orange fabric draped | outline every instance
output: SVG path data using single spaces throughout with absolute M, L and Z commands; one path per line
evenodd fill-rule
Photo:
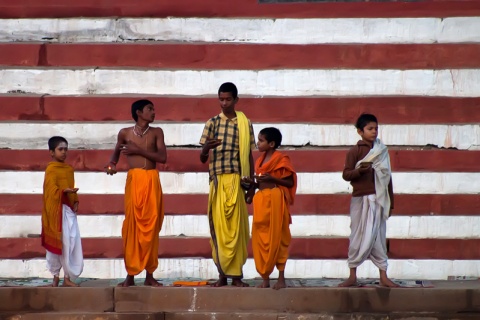
M 73 208 L 74 203 L 79 201 L 77 193 L 65 194 L 62 190 L 69 188 L 74 188 L 75 184 L 74 179 L 74 170 L 70 165 L 60 162 L 50 162 L 47 166 L 45 173 L 43 188 L 42 230 L 41 235 L 42 246 L 46 248 L 50 252 L 61 255 L 62 253 L 62 205 L 64 204 Z
M 125 192 L 125 218 L 122 229 L 122 234 L 124 249 L 124 257 L 126 269 L 129 275 L 136 275 L 145 270 L 150 273 L 154 272 L 158 266 L 158 257 L 159 233 L 164 219 L 163 196 L 158 172 L 156 169 L 148 170 L 135 168 L 128 171 Z
M 257 271 L 264 279 L 268 279 L 274 268 L 276 266 L 279 271 L 284 271 L 285 266 L 288 256 L 288 249 L 291 239 L 289 225 L 291 221 L 289 205 L 293 204 L 296 192 L 297 182 L 296 174 L 290 161 L 289 157 L 276 150 L 269 161 L 263 164 L 265 153 L 256 161 L 255 168 L 256 175 L 267 174 L 280 179 L 293 176 L 294 184 L 290 189 L 279 185 L 277 188 L 259 190 L 255 195 L 253 200 L 254 212 L 252 228 L 252 248 Z

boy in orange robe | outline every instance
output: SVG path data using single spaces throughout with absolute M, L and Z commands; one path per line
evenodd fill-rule
M 288 249 L 291 239 L 289 225 L 291 221 L 289 206 L 293 203 L 296 191 L 297 181 L 296 173 L 288 156 L 276 150 L 281 145 L 282 135 L 278 129 L 270 127 L 259 131 L 257 146 L 262 155 L 256 160 L 255 167 L 255 187 L 259 189 L 253 199 L 254 211 L 252 229 L 252 247 L 256 268 L 264 281 L 257 287 L 264 288 L 271 287 L 269 278 L 275 266 L 279 271 L 279 278 L 273 288 L 278 290 L 286 287 L 284 272 L 285 266 L 288 256 Z M 244 182 L 251 183 L 247 177 Z
M 148 126 L 155 120 L 155 110 L 152 102 L 148 100 L 138 100 L 131 105 L 132 118 L 136 121 L 134 126 L 121 129 L 118 134 L 117 143 L 109 164 L 105 168 L 107 174 L 112 175 L 116 173 L 116 165 L 121 153 L 126 155 L 129 169 L 125 189 L 125 218 L 122 229 L 125 267 L 128 274 L 126 278 L 119 286 L 127 287 L 135 285 L 134 276 L 146 269 L 146 277 L 144 285 L 157 287 L 163 285 L 153 278 L 153 272 L 158 268 L 158 257 L 159 235 L 164 218 L 163 197 L 159 174 L 156 168 L 157 163 L 165 163 L 167 158 L 163 129 Z
M 72 167 L 65 163 L 68 150 L 68 143 L 65 138 L 58 136 L 53 136 L 48 142 L 49 149 L 52 159 L 48 164 L 45 173 L 43 191 L 42 228 L 41 236 L 42 246 L 47 250 L 46 255 L 47 267 L 54 277 L 52 286 L 56 288 L 59 284 L 59 273 L 63 266 L 64 278 L 63 286 L 76 287 L 77 285 L 73 281 L 80 275 L 83 270 L 83 255 L 79 229 L 76 214 L 79 202 L 77 192 L 79 188 L 74 188 L 75 184 L 74 179 L 74 171 Z

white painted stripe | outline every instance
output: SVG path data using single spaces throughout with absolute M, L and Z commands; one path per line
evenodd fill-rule
M 480 173 L 436 172 L 393 172 L 394 191 L 398 194 L 477 194 L 480 189 Z M 297 194 L 326 194 L 351 193 L 351 185 L 343 180 L 341 172 L 334 172 L 322 173 L 316 172 L 314 173 L 299 173 Z M 79 189 L 79 195 L 84 194 L 123 194 L 126 177 L 126 173 L 122 172 L 110 177 L 102 172 L 75 172 L 76 185 Z M 183 173 L 164 172 L 160 174 L 163 192 L 167 194 L 208 193 L 208 173 Z M 0 193 L 11 194 L 13 190 L 19 194 L 42 194 L 44 172 L 18 171 L 0 171 Z
M 387 237 L 398 239 L 476 239 L 480 238 L 480 216 L 424 216 L 420 217 L 400 216 L 393 216 L 387 222 Z M 319 216 L 309 215 L 296 215 L 292 216 L 293 223 L 289 226 L 293 237 L 348 237 L 350 233 L 350 217 L 345 215 L 323 215 Z M 166 215 L 160 233 L 160 237 L 167 236 L 210 237 L 208 219 L 205 215 L 175 216 Z M 90 215 L 86 216 L 80 215 L 78 221 L 82 238 L 105 238 L 120 237 L 124 215 Z M 41 215 L 1 215 L 0 220 L 0 238 L 21 238 L 31 234 L 40 234 L 41 226 Z M 249 220 L 252 226 L 252 219 L 250 215 Z
M 0 41 L 100 42 L 118 42 L 146 40 L 193 42 L 224 42 L 257 43 L 309 44 L 318 43 L 441 43 L 480 42 L 480 17 L 452 17 L 448 18 L 345 18 L 323 19 L 255 19 L 211 18 L 80 18 L 58 19 L 0 19 Z
M 148 70 L 86 69 L 77 70 L 65 69 L 38 69 L 18 68 L 0 70 L 0 93 L 4 93 L 21 91 L 30 93 L 64 95 L 89 94 L 123 94 L 202 95 L 215 93 L 221 83 L 228 81 L 236 82 L 240 93 L 245 95 L 312 96 L 320 95 L 327 96 L 349 95 L 356 96 L 380 96 L 403 95 L 471 97 L 480 96 L 480 69 L 424 70 L 346 70 L 342 69 L 318 70 L 288 69 L 251 71 L 253 70 L 174 70 Z M 188 83 L 188 91 L 184 88 Z
M 459 276 L 480 277 L 480 260 L 422 260 L 389 260 L 389 267 L 388 272 L 390 277 L 398 279 L 415 279 L 446 280 L 448 276 Z M 154 272 L 154 276 L 159 279 L 176 278 L 190 278 L 213 279 L 218 278 L 218 271 L 211 259 L 159 259 L 158 269 Z M 348 274 L 348 268 L 345 260 L 287 260 L 285 274 L 286 278 L 346 278 Z M 31 260 L 0 260 L 0 272 L 3 278 L 29 278 L 33 277 L 50 278 L 51 276 L 46 269 L 46 263 L 44 259 L 33 259 Z M 86 259 L 82 278 L 118 279 L 127 277 L 123 259 Z M 357 274 L 359 278 L 378 278 L 378 268 L 368 261 L 358 267 Z M 258 277 L 253 259 L 248 259 L 243 269 L 245 279 L 251 279 Z M 278 276 L 276 269 L 272 274 L 272 278 Z M 139 275 L 140 279 L 146 277 L 144 272 Z
M 72 122 L 32 122 L 0 122 L 0 148 L 19 149 L 47 149 L 47 141 L 52 136 L 61 134 L 68 140 L 71 149 L 113 149 L 118 133 L 121 128 L 132 126 L 132 123 L 109 122 L 105 123 L 89 122 L 80 123 Z M 379 138 L 388 146 L 416 146 L 435 145 L 439 147 L 465 149 L 472 149 L 480 145 L 480 124 L 471 124 L 467 125 L 380 125 Z M 255 133 L 266 127 L 274 126 L 282 131 L 284 146 L 354 146 L 360 138 L 353 125 L 336 125 L 289 123 L 260 123 L 253 125 Z M 187 146 L 198 145 L 205 123 L 197 123 L 155 122 L 153 126 L 160 127 L 164 130 L 166 146 Z M 216 110 L 212 108 L 212 116 Z

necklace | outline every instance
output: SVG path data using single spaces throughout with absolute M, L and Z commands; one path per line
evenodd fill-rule
M 137 132 L 136 127 L 137 129 L 137 125 L 136 124 L 133 128 L 133 131 L 135 135 L 139 137 L 143 137 L 148 131 L 150 129 L 149 125 L 145 130 L 146 131 L 141 132 L 141 128 L 139 128 L 140 132 Z

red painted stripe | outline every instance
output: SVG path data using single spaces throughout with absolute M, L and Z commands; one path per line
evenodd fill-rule
M 480 122 L 480 98 L 432 97 L 413 97 L 409 96 L 387 97 L 268 97 L 262 98 L 244 97 L 240 95 L 240 100 L 236 108 L 245 112 L 253 122 L 268 122 L 272 123 L 289 122 L 293 119 L 298 122 L 333 124 L 353 124 L 358 116 L 364 112 L 377 113 L 381 124 L 459 124 Z M 0 95 L 0 104 L 2 108 L 0 115 L 0 121 L 33 120 L 72 121 L 132 121 L 130 110 L 131 103 L 145 96 L 120 96 L 116 95 L 98 96 L 54 96 Z M 204 97 L 148 96 L 158 109 L 157 121 L 194 121 L 203 122 L 220 112 L 218 101 L 214 96 Z
M 394 259 L 442 259 L 461 260 L 480 259 L 480 239 L 461 240 L 457 239 L 388 239 L 389 258 Z M 348 239 L 340 238 L 331 239 L 310 237 L 308 238 L 293 238 L 289 250 L 289 259 L 346 259 L 348 248 Z M 192 257 L 211 258 L 211 250 L 208 238 L 176 238 L 162 237 L 159 242 L 159 258 L 177 258 Z M 0 243 L 0 259 L 29 259 L 45 257 L 45 250 L 41 247 L 40 238 L 1 238 Z M 82 243 L 84 257 L 88 259 L 99 258 L 123 258 L 122 238 L 83 238 Z M 250 242 L 248 250 L 250 258 L 253 257 Z
M 442 149 L 416 150 L 409 150 L 390 148 L 392 170 L 400 172 L 476 172 L 480 171 L 480 150 L 475 151 Z M 341 149 L 315 149 L 281 150 L 289 156 L 297 172 L 342 172 L 348 148 Z M 50 159 L 48 150 L 12 150 L 2 149 L 0 153 L 0 158 L 4 159 L 0 165 L 0 170 L 44 171 Z M 202 164 L 199 160 L 200 149 L 168 149 L 167 165 L 159 165 L 160 171 L 177 172 L 208 172 L 208 164 Z M 110 158 L 112 150 L 70 150 L 66 161 L 75 167 L 76 172 L 89 171 L 103 171 Z M 116 167 L 120 171 L 127 171 L 127 166 L 122 157 Z M 253 155 L 255 159 L 261 155 L 256 150 Z
M 98 44 L 46 44 L 2 43 L 0 47 L 0 65 L 17 66 L 88 67 L 126 67 L 176 69 L 233 69 L 247 70 L 270 69 L 326 69 L 330 68 L 375 69 L 430 69 L 475 68 L 480 67 L 480 44 L 360 44 L 294 45 L 223 44 L 160 44 L 156 43 Z M 84 52 L 90 52 L 86 57 Z
M 480 214 L 480 197 L 476 195 L 462 194 L 458 195 L 446 194 L 423 194 L 419 195 L 399 194 L 395 196 L 395 208 L 391 215 L 414 216 L 450 215 L 469 216 L 475 216 Z M 297 195 L 295 204 L 291 208 L 292 215 L 348 215 L 351 195 L 347 194 L 318 194 L 309 194 L 305 195 Z M 204 194 L 166 194 L 164 198 L 165 211 L 167 215 L 206 215 L 208 196 Z M 39 215 L 42 207 L 42 195 L 10 194 L 0 194 L 0 215 Z M 123 195 L 102 195 L 80 194 L 80 201 L 79 214 L 83 215 L 96 214 L 123 214 Z M 250 215 L 253 207 L 249 206 Z
M 138 2 L 131 0 L 105 0 L 100 2 L 95 0 L 86 0 L 79 2 L 70 3 L 60 0 L 45 0 L 40 3 L 35 1 L 27 0 L 3 0 L 0 6 L 0 18 L 47 18 L 70 17 L 167 17 L 171 16 L 190 17 L 244 17 L 297 18 L 313 18 L 318 17 L 327 18 L 350 17 L 438 17 L 461 16 L 480 16 L 480 3 L 476 1 L 450 0 L 430 0 L 410 2 L 399 1 L 391 2 L 343 2 L 259 4 L 257 0 L 246 0 L 236 3 L 227 2 L 219 0 L 183 0 L 160 2 Z

